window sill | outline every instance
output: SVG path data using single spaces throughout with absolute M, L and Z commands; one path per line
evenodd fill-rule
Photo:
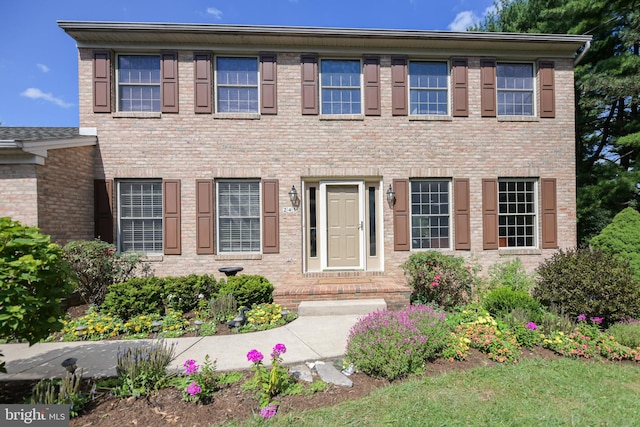
M 504 248 L 499 248 L 499 255 L 502 256 L 525 255 L 542 255 L 542 250 L 533 248 L 529 249 L 517 248 L 506 248 L 502 247 Z
M 147 119 L 159 119 L 163 116 L 161 112 L 114 112 L 112 116 L 114 118 L 126 118 Z
M 409 115 L 409 121 L 452 121 L 452 116 L 448 115 Z
M 225 119 L 248 120 L 260 120 L 261 117 L 259 113 L 215 113 L 213 116 L 214 119 L 220 119 L 224 120 Z
M 540 118 L 533 116 L 498 116 L 497 119 L 498 122 L 538 122 Z
M 162 254 L 149 254 L 145 256 L 145 261 L 152 263 L 157 262 L 162 262 L 164 257 Z
M 229 254 L 219 254 L 215 256 L 215 261 L 225 261 L 246 260 L 262 260 L 262 253 L 231 253 Z
M 364 121 L 364 115 L 358 114 L 325 114 L 319 116 L 320 120 L 331 121 Z

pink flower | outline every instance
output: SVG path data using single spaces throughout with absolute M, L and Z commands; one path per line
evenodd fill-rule
M 431 283 L 432 288 L 433 287 L 435 287 L 439 286 L 439 283 L 435 281 Z
M 247 354 L 247 358 L 250 362 L 255 363 L 257 363 L 263 360 L 264 356 L 258 351 L 254 349 Z
M 273 358 L 278 357 L 286 352 L 286 348 L 284 344 L 279 343 L 274 346 L 273 351 L 271 354 L 272 359 Z
M 602 318 L 598 317 L 591 317 L 590 320 L 594 323 L 596 323 L 601 324 L 603 320 Z
M 183 365 L 185 368 L 185 374 L 188 375 L 195 374 L 199 368 L 199 367 L 200 366 L 195 364 L 195 360 L 191 359 L 187 360 Z
M 275 416 L 277 412 L 278 406 L 274 404 L 269 404 L 269 405 L 261 409 L 260 414 L 263 418 L 269 419 L 274 417 Z
M 436 275 L 435 278 L 436 281 L 439 281 L 441 279 L 441 275 Z
M 192 396 L 197 394 L 201 392 L 201 388 L 196 382 L 192 382 L 187 388 L 187 392 Z
M 584 314 L 580 314 L 577 319 L 580 322 L 586 321 L 586 315 Z
M 537 329 L 537 325 L 533 322 L 529 322 L 525 327 L 530 330 L 535 330 Z

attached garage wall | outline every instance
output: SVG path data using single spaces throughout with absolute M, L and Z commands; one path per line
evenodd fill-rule
M 38 226 L 37 182 L 36 175 L 36 165 L 24 164 L 26 165 L 0 165 L 0 217 L 8 216 L 15 220 L 28 225 L 34 226 Z

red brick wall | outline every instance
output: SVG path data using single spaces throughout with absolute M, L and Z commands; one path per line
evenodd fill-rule
M 94 233 L 93 176 L 94 152 L 95 146 L 87 146 L 62 149 L 48 150 L 48 155 L 43 166 L 37 166 L 38 182 L 38 194 L 37 203 L 39 215 L 38 225 L 44 233 L 52 235 L 52 241 L 63 245 L 72 240 L 80 240 L 93 239 Z
M 208 114 L 193 114 L 193 51 L 180 52 L 179 74 L 180 114 L 163 114 L 161 118 L 122 118 L 108 113 L 96 114 L 92 112 L 91 85 L 91 50 L 80 49 L 80 125 L 98 128 L 98 152 L 95 175 L 109 179 L 128 178 L 182 179 L 182 256 L 162 256 L 154 266 L 158 274 L 216 273 L 220 266 L 242 265 L 247 273 L 265 275 L 277 286 L 291 283 L 302 276 L 302 213 L 280 213 L 280 253 L 233 257 L 196 255 L 195 214 L 195 180 L 238 177 L 277 178 L 280 184 L 280 207 L 290 206 L 287 193 L 293 184 L 300 190 L 301 177 L 315 176 L 332 177 L 381 177 L 385 190 L 394 178 L 430 177 L 469 178 L 471 195 L 471 250 L 456 253 L 480 262 L 485 268 L 507 255 L 518 255 L 530 270 L 554 250 L 500 251 L 482 251 L 482 230 L 481 179 L 502 177 L 545 177 L 557 179 L 558 209 L 558 242 L 562 248 L 576 245 L 575 167 L 574 152 L 574 101 L 572 60 L 555 59 L 556 118 L 506 122 L 480 117 L 480 57 L 469 57 L 469 116 L 440 121 L 413 121 L 406 117 L 394 117 L 391 113 L 391 80 L 390 55 L 381 56 L 381 116 L 352 121 L 323 120 L 320 116 L 301 116 L 300 54 L 278 53 L 278 115 L 261 116 L 259 120 L 220 119 Z M 392 214 L 385 202 L 383 209 L 385 273 L 402 281 L 401 265 L 411 253 L 393 251 Z

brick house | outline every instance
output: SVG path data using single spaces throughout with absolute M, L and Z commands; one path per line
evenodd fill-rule
M 95 236 L 115 243 L 120 250 L 146 251 L 157 274 L 218 273 L 220 267 L 241 266 L 247 274 L 262 274 L 276 285 L 275 299 L 293 307 L 303 299 L 365 298 L 382 295 L 392 307 L 409 301 L 401 265 L 413 251 L 434 249 L 476 260 L 484 267 L 516 255 L 531 269 L 558 249 L 576 245 L 573 59 L 591 37 L 584 36 L 211 25 L 73 22 L 64 21 L 58 25 L 78 42 L 80 126 L 97 130 L 92 182 L 95 208 Z

